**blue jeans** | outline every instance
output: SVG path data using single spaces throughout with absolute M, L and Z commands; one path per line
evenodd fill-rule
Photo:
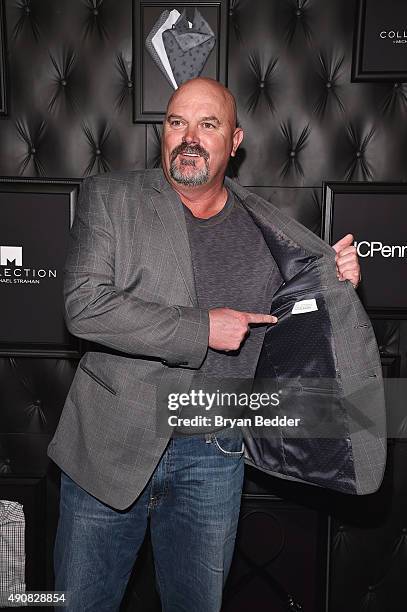
M 157 584 L 164 612 L 219 612 L 221 605 L 223 588 L 231 563 L 239 514 L 244 467 L 241 435 L 224 432 L 172 438 L 146 487 L 134 503 L 124 511 L 116 510 L 102 503 L 78 486 L 65 473 L 61 474 L 60 515 L 55 546 L 55 590 L 67 591 L 69 600 L 65 612 L 113 612 L 119 608 L 132 568 L 145 535 L 149 518 Z

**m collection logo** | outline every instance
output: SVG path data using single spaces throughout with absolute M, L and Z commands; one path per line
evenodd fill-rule
M 3 266 L 7 266 L 9 262 L 13 262 L 14 260 L 16 266 L 22 266 L 22 247 L 20 246 L 17 247 L 13 246 L 0 246 L 0 264 Z
M 48 269 L 23 267 L 23 246 L 0 246 L 0 283 L 5 284 L 40 284 L 42 279 L 57 279 L 57 269 Z
M 363 258 L 370 257 L 381 256 L 385 258 L 403 258 L 407 257 L 407 244 L 403 245 L 385 245 L 379 241 L 361 241 L 359 242 L 355 241 L 354 243 L 359 257 Z
M 407 44 L 407 27 L 402 29 L 398 29 L 382 30 L 379 33 L 379 37 L 382 39 L 386 39 L 391 40 L 393 44 Z

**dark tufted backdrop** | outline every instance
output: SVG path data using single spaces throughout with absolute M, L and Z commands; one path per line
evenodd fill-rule
M 240 122 L 246 133 L 244 145 L 230 172 L 243 183 L 278 205 L 318 233 L 320 229 L 322 180 L 407 180 L 407 85 L 394 83 L 372 84 L 350 83 L 350 70 L 355 0 L 229 0 L 228 84 L 237 98 Z M 21 176 L 77 177 L 115 169 L 152 167 L 159 161 L 160 125 L 133 125 L 131 98 L 139 80 L 132 72 L 132 1 L 124 0 L 5 0 L 9 79 L 9 116 L 0 120 L 0 175 Z M 406 609 L 407 583 L 407 445 L 400 441 L 390 446 L 388 467 L 383 488 L 369 499 L 352 499 L 283 483 L 248 470 L 237 551 L 225 598 L 225 610 L 285 611 L 289 593 L 309 612 L 400 612 Z M 56 519 L 58 483 L 57 469 L 46 461 L 46 447 L 55 428 L 76 365 L 73 361 L 53 359 L 1 358 L 0 363 L 0 498 L 21 500 L 26 512 L 27 582 L 28 589 L 52 589 L 51 555 Z M 387 376 L 407 375 L 406 323 L 393 321 L 374 322 Z M 122 608 L 144 611 L 159 609 L 153 591 L 135 575 Z M 140 570 L 149 581 L 150 553 L 147 546 Z

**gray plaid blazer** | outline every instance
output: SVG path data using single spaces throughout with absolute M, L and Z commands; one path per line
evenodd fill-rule
M 208 313 L 198 307 L 188 238 L 182 205 L 160 169 L 111 173 L 88 178 L 83 183 L 72 229 L 64 281 L 65 315 L 68 328 L 74 335 L 99 344 L 101 350 L 87 351 L 80 361 L 55 434 L 48 448 L 49 457 L 83 488 L 106 504 L 118 509 L 126 509 L 141 493 L 166 447 L 171 431 L 163 432 L 157 427 L 156 410 L 159 396 L 171 386 L 180 392 L 188 390 L 195 370 L 201 366 L 207 351 L 209 326 Z M 285 284 L 274 297 L 284 328 L 297 317 L 283 317 L 280 303 L 291 299 L 290 285 L 296 295 L 309 295 L 297 286 L 295 279 L 302 278 L 323 303 L 324 327 L 330 341 L 323 347 L 327 360 L 334 363 L 333 377 L 340 382 L 340 396 L 357 404 L 357 415 L 363 413 L 363 429 L 351 423 L 352 415 L 345 410 L 339 416 L 346 423 L 345 452 L 354 472 L 346 471 L 346 487 L 341 487 L 341 472 L 320 483 L 299 467 L 293 473 L 287 464 L 276 464 L 274 441 L 263 455 L 251 429 L 245 430 L 246 462 L 275 475 L 358 493 L 371 492 L 379 486 L 385 463 L 385 433 L 383 389 L 378 351 L 369 321 L 350 283 L 337 281 L 334 250 L 307 229 L 272 205 L 226 178 L 226 185 L 240 200 L 260 227 L 276 261 L 280 265 Z

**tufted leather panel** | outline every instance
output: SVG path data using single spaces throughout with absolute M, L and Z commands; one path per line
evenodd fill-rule
M 281 185 L 315 187 L 321 184 L 321 180 L 406 180 L 406 171 L 404 161 L 407 133 L 407 126 L 404 121 L 407 104 L 407 86 L 396 84 L 350 83 L 350 72 L 355 2 L 331 0 L 275 0 L 268 2 L 245 0 L 232 0 L 230 12 L 230 41 L 229 86 L 237 97 L 240 122 L 246 131 L 245 158 L 239 171 L 239 178 L 244 185 Z
M 402 578 L 407 562 L 406 540 L 407 536 L 407 488 L 405 474 L 405 467 L 407 459 L 407 444 L 390 444 L 388 456 L 388 466 L 383 488 L 387 495 L 387 499 L 380 499 L 380 495 L 371 496 L 370 501 L 363 514 L 354 506 L 353 517 L 343 520 L 339 512 L 332 522 L 331 539 L 332 552 L 330 573 L 331 583 L 330 612 L 341 612 L 345 609 L 349 612 L 358 612 L 362 610 L 386 612 L 405 612 L 407 596 L 407 584 Z M 345 510 L 350 511 L 352 504 Z
M 402 121 L 407 109 L 407 85 L 396 83 L 350 83 L 354 1 L 318 0 L 230 0 L 228 82 L 238 101 L 238 115 L 247 135 L 234 172 L 244 185 L 262 186 L 319 187 L 322 180 L 407 180 L 403 154 L 407 138 L 407 124 Z M 145 127 L 131 122 L 131 95 L 134 86 L 131 67 L 131 0 L 6 0 L 8 58 L 10 75 L 9 116 L 0 122 L 0 173 L 4 175 L 82 176 L 111 169 L 140 168 L 156 163 L 160 143 L 149 143 Z
M 75 362 L 62 359 L 16 358 L 1 358 L 0 363 L 0 440 L 0 474 L 31 476 L 42 476 L 46 473 L 47 465 L 46 448 L 56 428 L 64 400 L 75 372 Z
M 0 173 L 6 175 L 49 176 L 83 176 L 117 168 L 144 167 L 144 126 L 131 124 L 131 100 L 133 84 L 131 73 L 131 1 L 115 2 L 111 0 L 7 0 L 6 5 L 10 83 L 10 117 L 1 122 L 0 159 Z
M 319 233 L 321 221 L 321 185 L 323 180 L 362 180 L 407 181 L 405 154 L 407 142 L 407 83 L 350 83 L 350 72 L 355 0 L 229 0 L 228 84 L 237 97 L 239 120 L 246 133 L 244 145 L 230 167 L 230 174 Z M 133 125 L 131 96 L 139 77 L 132 72 L 131 0 L 5 0 L 9 75 L 8 117 L 0 119 L 0 175 L 79 177 L 115 169 L 152 167 L 159 164 L 161 125 Z M 372 499 L 349 502 L 345 498 L 281 483 L 248 469 L 245 488 L 251 495 L 282 496 L 308 516 L 309 508 L 333 515 L 329 601 L 330 612 L 347 609 L 384 612 L 398 610 L 405 594 L 395 571 L 405 572 L 407 561 L 403 551 L 402 518 L 405 514 L 405 446 L 396 443 L 384 490 Z M 0 358 L 0 480 L 3 491 L 18 490 L 14 497 L 29 500 L 30 526 L 54 514 L 58 479 L 46 460 L 45 449 L 54 430 L 77 362 L 51 359 Z M 389 375 L 407 375 L 407 336 L 406 321 L 374 321 L 376 334 Z M 30 584 L 52 587 L 50 556 L 53 535 L 48 533 L 46 570 Z M 257 601 L 257 612 L 267 608 L 268 601 Z

